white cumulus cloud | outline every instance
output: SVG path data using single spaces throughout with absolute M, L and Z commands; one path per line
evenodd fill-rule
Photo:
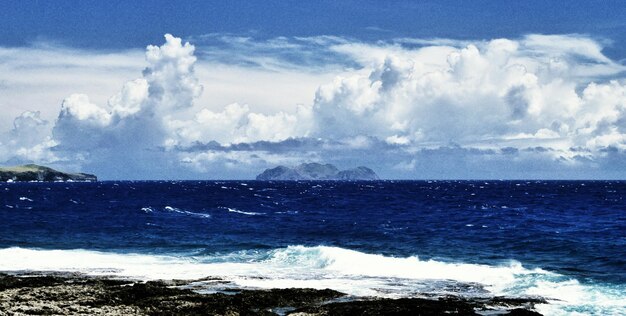
M 20 163 L 34 161 L 49 162 L 59 160 L 49 149 L 57 144 L 51 139 L 50 134 L 51 126 L 48 121 L 41 118 L 41 113 L 37 111 L 26 111 L 14 119 L 13 128 L 3 134 L 0 134 L 0 161 L 11 161 L 15 163 Z
M 519 175 L 527 168 L 538 175 L 546 170 L 536 167 L 541 164 L 559 172 L 580 166 L 600 169 L 626 150 L 626 67 L 604 55 L 600 41 L 577 35 L 529 35 L 521 38 L 473 41 L 401 39 L 389 42 L 363 43 L 334 38 L 275 39 L 261 45 L 252 39 L 237 39 L 235 49 L 208 56 L 217 60 L 232 54 L 235 60 L 254 61 L 253 69 L 271 64 L 259 88 L 231 73 L 220 76 L 223 65 L 203 68 L 202 73 L 211 73 L 212 82 L 198 80 L 196 47 L 167 33 L 163 46 L 147 46 L 145 54 L 146 67 L 139 78 L 127 82 L 104 103 L 100 96 L 93 101 L 87 93 L 69 94 L 64 98 L 56 122 L 50 123 L 37 112 L 24 112 L 0 138 L 0 161 L 75 161 L 109 173 L 113 177 L 127 177 L 130 169 L 137 178 L 147 174 L 154 177 L 190 167 L 199 172 L 214 172 L 225 166 L 236 175 L 248 175 L 277 162 L 330 161 L 340 164 L 374 164 L 391 174 L 429 171 L 448 176 L 489 174 L 488 166 L 502 168 L 492 176 L 506 174 L 508 167 Z M 271 86 L 272 70 L 280 81 L 298 87 L 298 79 L 307 78 L 306 86 L 311 85 L 312 77 L 300 74 L 287 78 L 291 74 L 305 71 L 298 60 L 308 63 L 328 62 L 329 56 L 338 56 L 331 67 L 337 74 L 308 97 L 308 102 L 278 107 L 266 104 L 271 98 L 263 98 L 264 109 L 254 103 L 254 96 Z M 205 103 L 224 86 L 228 80 L 229 98 L 241 90 L 244 101 L 233 100 L 219 107 Z M 241 57 L 247 48 L 254 57 Z
M 625 69 L 602 54 L 600 45 L 587 38 L 564 36 L 547 36 L 533 35 L 519 40 L 497 39 L 456 48 L 448 46 L 404 49 L 395 46 L 387 50 L 380 47 L 370 48 L 362 44 L 348 44 L 336 48 L 369 63 L 362 72 L 346 77 L 338 77 L 334 82 L 320 87 L 316 95 L 313 116 L 316 123 L 315 135 L 326 137 L 374 136 L 396 144 L 441 145 L 453 142 L 466 146 L 490 145 L 504 146 L 517 135 L 525 135 L 529 143 L 542 145 L 544 139 L 562 139 L 560 149 L 566 150 L 569 146 L 624 146 L 617 134 L 623 121 L 623 110 L 626 105 L 624 80 L 619 78 L 607 81 L 602 77 L 621 74 Z M 603 75 L 595 82 L 586 77 L 600 73 Z M 445 61 L 438 55 L 431 55 L 433 51 L 445 54 Z M 593 141 L 604 134 L 604 142 Z

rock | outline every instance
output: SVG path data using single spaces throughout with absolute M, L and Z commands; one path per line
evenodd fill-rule
M 375 172 L 371 169 L 363 166 L 346 170 L 340 170 L 332 164 L 304 163 L 291 169 L 285 166 L 279 166 L 271 169 L 267 169 L 256 177 L 257 180 L 340 180 L 345 181 L 368 180 L 377 180 L 379 179 Z
M 364 301 L 355 301 L 331 303 L 325 305 L 302 308 L 294 311 L 294 313 L 305 313 L 309 315 L 444 315 L 448 314 L 459 315 L 478 315 L 471 304 L 456 300 L 434 300 L 414 298 L 404 298 L 402 299 L 376 299 Z
M 501 305 L 498 300 L 472 300 L 451 296 L 434 299 L 416 298 L 382 299 L 356 300 L 340 302 L 330 302 L 326 304 L 309 306 L 293 310 L 289 315 L 307 316 L 314 315 L 432 315 L 482 315 L 486 314 L 501 315 L 541 315 L 541 314 L 526 308 L 517 308 L 509 310 L 507 305 Z M 517 302 L 523 305 L 530 305 L 527 308 L 532 308 L 532 305 L 538 302 L 543 302 L 542 300 L 528 299 L 516 299 Z
M 542 299 L 507 298 L 494 298 L 470 299 L 453 296 L 429 299 L 425 298 L 384 299 L 368 298 L 355 299 L 333 290 L 327 289 L 323 290 L 299 288 L 260 290 L 235 290 L 228 294 L 223 293 L 201 294 L 184 287 L 181 281 L 155 281 L 143 282 L 76 275 L 51 275 L 33 274 L 20 276 L 0 273 L 0 315 L 46 314 L 63 315 L 83 314 L 88 315 L 292 315 L 296 316 L 331 315 L 476 315 L 484 314 L 503 315 L 541 315 L 531 310 L 536 303 L 546 303 Z M 199 280 L 189 280 L 188 284 Z
M 347 181 L 356 180 L 379 180 L 378 176 L 372 169 L 362 166 L 355 168 L 341 171 L 337 173 L 336 178 L 340 180 L 349 180 Z
M 279 166 L 271 169 L 267 169 L 262 173 L 255 178 L 258 180 L 298 180 L 302 179 L 302 175 L 299 174 L 296 170 L 283 166 Z
M 514 316 L 540 316 L 543 314 L 538 313 L 538 312 L 526 309 L 518 308 L 511 310 L 510 311 L 507 315 Z
M 29 314 L 73 315 L 77 314 L 96 315 L 277 315 L 273 310 L 289 310 L 318 304 L 346 295 L 332 290 L 299 289 L 241 290 L 233 294 L 218 293 L 206 295 L 196 293 L 188 289 L 171 286 L 171 282 L 158 281 L 140 282 L 125 280 L 113 280 L 104 278 L 80 276 L 49 276 L 45 275 L 15 276 L 0 273 L 0 315 Z
M 330 164 L 308 163 L 303 163 L 296 167 L 295 170 L 297 173 L 301 175 L 308 180 L 333 180 L 339 171 L 334 165 Z
M 44 181 L 48 182 L 53 181 L 97 181 L 97 177 L 95 175 L 82 173 L 69 173 L 58 171 L 48 167 L 31 164 L 4 168 L 0 168 L 0 181 L 5 182 L 11 182 L 18 181 L 22 182 L 31 181 Z

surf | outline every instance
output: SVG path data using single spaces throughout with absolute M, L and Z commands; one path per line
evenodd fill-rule
M 598 284 L 583 284 L 577 280 L 539 268 L 529 269 L 515 261 L 498 265 L 490 265 L 430 260 L 420 260 L 418 256 L 396 257 L 361 252 L 344 248 L 324 246 L 310 247 L 295 245 L 282 248 L 267 250 L 246 250 L 216 255 L 118 253 L 76 249 L 72 250 L 49 250 L 13 247 L 0 250 L 0 271 L 8 272 L 27 271 L 43 271 L 76 272 L 90 275 L 107 276 L 145 280 L 168 279 L 183 279 L 192 280 L 210 277 L 217 277 L 230 282 L 228 287 L 258 289 L 304 287 L 320 289 L 329 288 L 359 297 L 385 297 L 389 298 L 455 295 L 470 297 L 510 296 L 515 297 L 539 297 L 547 299 L 549 303 L 536 306 L 541 313 L 549 314 L 626 312 L 626 296 L 623 287 Z M 198 281 L 193 287 L 199 291 L 211 292 L 220 290 L 215 283 Z

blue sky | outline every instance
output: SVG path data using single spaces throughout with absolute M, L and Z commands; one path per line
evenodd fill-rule
M 19 46 L 43 39 L 57 41 L 74 46 L 96 48 L 133 48 L 158 42 L 165 33 L 180 34 L 184 36 L 218 33 L 244 34 L 254 33 L 261 37 L 334 35 L 369 40 L 401 37 L 475 39 L 486 39 L 502 37 L 516 37 L 530 33 L 559 34 L 578 33 L 599 36 L 615 41 L 615 55 L 623 58 L 626 22 L 626 6 L 620 1 L 417 1 L 133 1 L 88 1 L 14 1 L 3 4 L 0 39 L 4 45 Z
M 626 139 L 625 63 L 626 57 L 626 7 L 622 1 L 74 1 L 15 1 L 4 4 L 0 17 L 0 131 L 0 164 L 43 163 L 63 168 L 98 173 L 103 179 L 157 179 L 250 178 L 269 166 L 315 161 L 334 163 L 343 168 L 366 164 L 388 178 L 624 178 Z
M 259 37 L 336 35 L 366 40 L 376 40 L 402 37 L 471 39 L 512 38 L 534 33 L 549 34 L 588 34 L 614 41 L 615 45 L 607 48 L 607 55 L 619 59 L 625 58 L 626 24 L 626 7 L 622 1 L 480 1 L 249 1 L 13 1 L 4 3 L 0 21 L 0 40 L 4 45 L 19 46 L 42 40 L 56 41 L 73 46 L 101 49 L 140 47 L 159 42 L 165 33 L 177 34 L 182 37 L 212 33 L 253 34 Z

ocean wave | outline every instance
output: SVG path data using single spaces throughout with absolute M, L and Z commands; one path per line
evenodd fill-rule
M 241 211 L 233 208 L 226 208 L 228 212 L 241 214 L 246 215 L 254 216 L 261 215 L 266 215 L 266 213 L 254 212 Z
M 284 288 L 293 287 L 330 288 L 356 296 L 402 297 L 410 296 L 435 295 L 487 296 L 544 297 L 551 303 L 537 306 L 541 313 L 552 315 L 577 313 L 610 315 L 626 312 L 626 287 L 622 285 L 596 284 L 584 284 L 574 279 L 541 269 L 529 269 L 514 261 L 498 265 L 445 262 L 433 260 L 420 260 L 417 256 L 407 257 L 393 257 L 367 253 L 336 247 L 318 246 L 314 247 L 290 246 L 289 247 L 269 250 L 252 250 L 200 256 L 130 254 L 100 252 L 84 250 L 44 250 L 20 248 L 15 247 L 0 249 L 0 271 L 55 271 L 78 272 L 95 275 L 110 275 L 148 280 L 159 279 L 199 279 L 209 276 L 222 278 L 231 282 L 231 286 L 247 288 Z M 206 291 L 213 291 L 215 284 L 206 283 Z M 202 288 L 201 282 L 194 287 Z
M 200 213 L 183 210 L 173 207 L 169 206 L 165 206 L 164 209 L 166 211 L 172 212 L 180 214 L 203 218 L 210 218 L 211 216 L 210 214 Z
M 175 207 L 169 206 L 165 206 L 162 210 L 162 211 L 172 213 L 188 216 L 203 218 L 211 218 L 210 214 L 194 212 L 183 210 L 180 209 Z M 142 207 L 141 210 L 145 213 L 150 214 L 154 214 L 156 210 L 152 207 L 148 206 L 149 207 Z
M 307 266 L 313 268 L 320 268 L 346 275 L 354 275 L 370 277 L 385 277 L 411 279 L 436 280 L 452 280 L 469 283 L 479 283 L 491 286 L 506 284 L 514 281 L 516 275 L 531 274 L 548 274 L 549 272 L 539 269 L 530 270 L 523 268 L 519 262 L 511 261 L 509 265 L 498 266 L 458 263 L 449 263 L 432 260 L 424 261 L 415 256 L 411 257 L 391 257 L 374 254 L 370 254 L 342 248 L 320 246 L 316 247 L 290 246 L 285 249 L 275 250 L 269 261 L 279 263 L 279 262 L 301 266 Z

